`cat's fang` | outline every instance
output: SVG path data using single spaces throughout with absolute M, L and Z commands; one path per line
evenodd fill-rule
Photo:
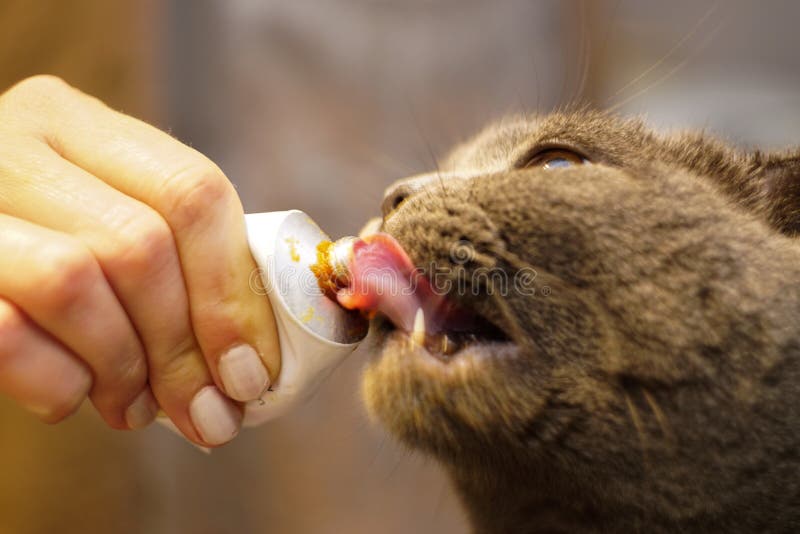
M 416 312 L 413 325 L 413 329 L 410 336 L 412 342 L 419 346 L 425 345 L 426 335 L 425 316 L 422 308 L 419 307 Z

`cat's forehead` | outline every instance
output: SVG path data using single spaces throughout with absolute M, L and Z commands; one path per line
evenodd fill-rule
M 567 113 L 556 113 L 548 115 L 519 115 L 505 118 L 487 127 L 472 138 L 454 149 L 441 165 L 443 171 L 472 174 L 498 172 L 513 167 L 518 160 L 537 147 L 556 146 L 574 146 L 601 159 L 615 160 L 632 151 L 639 151 L 645 146 L 657 143 L 653 137 L 640 121 L 620 118 L 597 111 L 576 111 Z

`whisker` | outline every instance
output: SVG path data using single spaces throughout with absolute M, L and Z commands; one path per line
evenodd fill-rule
M 605 55 L 607 51 L 613 29 L 614 29 L 615 22 L 622 0 L 617 0 L 612 9 L 608 18 L 608 23 L 605 29 L 603 39 L 598 50 L 597 56 L 602 61 L 606 61 Z
M 647 451 L 646 446 L 647 441 L 642 422 L 636 407 L 627 391 L 624 391 L 624 395 L 629 414 L 632 422 L 636 430 L 639 439 L 640 449 L 643 459 L 644 464 L 648 463 Z
M 441 171 L 437 157 L 429 140 L 424 134 L 417 117 L 409 103 L 409 112 L 411 116 L 418 134 L 422 140 L 426 148 L 431 159 L 431 163 L 435 168 L 438 180 L 442 191 L 442 195 L 440 195 L 442 202 L 442 206 L 447 210 L 447 199 L 446 201 L 447 191 L 441 173 Z
M 591 40 L 588 33 L 587 23 L 586 2 L 582 0 L 579 7 L 580 19 L 581 47 L 581 70 L 576 87 L 571 100 L 577 102 L 583 98 L 588 78 L 588 75 L 591 64 Z
M 367 171 L 358 171 L 354 172 L 350 172 L 339 175 L 337 182 L 351 191 L 358 191 L 362 197 L 369 197 L 370 201 L 379 200 L 382 194 L 373 192 L 367 193 L 364 189 L 365 184 L 368 183 L 371 174 Z
M 378 458 L 383 451 L 387 438 L 385 434 L 381 439 L 371 460 L 368 462 L 367 467 L 368 469 L 372 469 L 375 465 Z
M 523 329 L 516 315 L 513 313 L 508 304 L 502 296 L 492 289 L 491 297 L 498 308 L 502 317 L 511 328 L 513 330 L 512 337 L 517 340 L 527 340 L 528 338 Z M 490 283 L 494 284 L 491 280 Z
M 645 399 L 652 411 L 664 435 L 670 442 L 674 442 L 674 435 L 664 413 L 653 396 L 647 389 L 642 387 L 641 390 Z
M 536 59 L 535 54 L 536 47 L 531 47 L 529 56 L 530 56 L 531 65 L 533 69 L 536 91 L 536 98 L 535 111 L 538 113 L 540 109 L 541 99 L 541 84 L 538 66 Z M 523 105 L 522 107 L 523 115 L 526 111 L 526 106 Z
M 494 247 L 490 252 L 505 261 L 513 268 L 518 270 L 523 269 L 530 269 L 536 272 L 545 272 L 544 270 L 533 264 L 526 261 L 504 247 L 500 248 L 498 247 Z
M 704 23 L 717 9 L 721 0 L 717 0 L 695 24 L 686 35 L 682 38 L 665 54 L 651 66 L 617 90 L 610 98 L 611 99 L 619 95 L 629 88 L 636 84 L 662 65 L 666 61 L 672 57 L 683 45 L 697 33 Z
M 436 168 L 438 173 L 439 166 L 437 158 L 434 152 L 429 139 L 424 134 L 417 115 L 414 111 L 413 107 L 410 101 L 407 101 L 409 114 L 411 118 L 418 135 L 423 143 L 427 152 L 431 159 L 430 164 Z
M 568 89 L 571 78 L 571 73 L 570 69 L 571 61 L 563 61 L 564 65 L 561 88 L 560 92 L 558 93 L 559 97 L 558 104 L 556 107 L 556 109 L 564 105 L 564 99 Z M 572 44 L 569 42 L 565 42 L 563 48 L 566 49 L 568 44 Z M 564 53 L 564 57 L 566 60 L 566 53 Z
M 692 59 L 690 55 L 685 58 L 663 76 L 641 90 L 631 95 L 620 102 L 609 107 L 607 111 L 612 112 L 616 110 L 661 84 L 671 77 L 680 70 Z M 711 31 L 703 41 L 701 41 L 700 45 L 694 49 L 693 54 L 702 49 L 710 43 L 724 24 L 720 22 Z
M 399 467 L 410 460 L 413 451 L 405 449 L 406 454 L 398 456 L 391 469 L 384 476 L 384 481 L 389 481 L 397 474 Z
M 445 479 L 442 484 L 437 496 L 430 523 L 435 523 L 439 517 L 443 508 L 444 501 L 449 487 L 448 483 Z
M 412 168 L 408 163 L 390 154 L 382 151 L 378 152 L 370 149 L 366 149 L 360 156 L 372 166 L 381 168 L 387 174 L 399 177 L 412 175 L 417 173 L 419 169 Z

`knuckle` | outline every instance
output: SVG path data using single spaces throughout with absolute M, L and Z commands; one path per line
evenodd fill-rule
M 33 289 L 38 296 L 38 300 L 53 312 L 57 312 L 67 309 L 84 294 L 100 278 L 99 269 L 94 258 L 88 250 L 80 246 L 71 246 L 51 247 L 40 261 L 38 275 Z
M 141 391 L 147 380 L 147 366 L 143 355 L 137 348 L 132 348 L 130 343 L 124 339 L 119 341 L 115 350 L 100 362 L 95 361 L 91 367 L 94 380 L 93 386 L 89 396 L 95 406 L 103 415 L 104 419 L 116 429 L 123 423 L 120 418 L 131 403 Z
M 241 335 L 239 324 L 246 323 L 245 319 L 249 317 L 252 310 L 248 309 L 245 303 L 236 295 L 226 291 L 227 287 L 216 287 L 217 295 L 212 304 L 214 305 L 199 307 L 193 315 L 194 330 L 206 338 L 212 337 L 222 344 L 224 339 L 229 337 L 231 342 Z
M 21 342 L 20 337 L 22 330 L 25 326 L 25 321 L 21 314 L 14 306 L 7 302 L 0 300 L 0 359 L 5 354 L 12 354 L 16 352 Z
M 0 98 L 3 102 L 26 103 L 39 103 L 50 100 L 67 92 L 73 89 L 64 80 L 56 76 L 44 74 L 29 77 L 19 82 L 7 90 Z
M 18 90 L 32 94 L 51 94 L 64 91 L 70 87 L 63 79 L 57 76 L 48 74 L 37 74 L 29 77 L 21 81 L 15 86 Z
M 122 340 L 116 350 L 112 351 L 101 361 L 94 361 L 91 370 L 94 381 L 89 397 L 108 423 L 117 428 L 117 423 L 121 424 L 125 411 L 141 391 L 147 382 L 147 365 L 143 354 L 138 349 L 132 349 L 131 344 Z
M 138 277 L 144 276 L 156 265 L 160 264 L 172 255 L 175 249 L 172 234 L 166 222 L 157 215 L 141 215 L 130 218 L 113 230 L 112 241 L 113 251 L 109 260 L 111 268 L 124 272 L 129 276 Z
M 185 337 L 177 343 L 171 346 L 156 358 L 158 362 L 158 367 L 149 369 L 151 383 L 161 387 L 176 388 L 184 384 L 193 384 L 193 376 L 197 369 L 205 366 L 202 355 L 193 337 Z
M 137 351 L 131 350 L 128 343 L 123 343 L 122 346 L 124 350 L 120 352 L 116 360 L 107 362 L 108 364 L 102 375 L 98 375 L 98 383 L 113 392 L 115 397 L 120 397 L 121 390 L 125 390 L 129 394 L 138 393 L 147 379 L 147 366 L 144 357 Z M 132 399 L 120 399 L 126 402 Z
M 202 161 L 177 174 L 171 179 L 167 181 L 166 189 L 168 208 L 173 227 L 178 231 L 188 228 L 198 222 L 207 220 L 209 216 L 221 207 L 225 208 L 229 206 L 229 201 L 236 197 L 235 191 L 232 185 L 219 168 L 209 161 Z

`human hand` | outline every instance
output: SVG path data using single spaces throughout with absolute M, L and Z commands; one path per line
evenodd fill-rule
M 247 246 L 242 207 L 232 185 L 212 161 L 153 127 L 115 111 L 54 77 L 38 76 L 24 80 L 0 96 L 0 391 L 48 422 L 57 422 L 74 412 L 87 395 L 108 425 L 118 429 L 140 428 L 151 422 L 160 406 L 187 439 L 201 446 L 217 446 L 235 437 L 243 416 L 238 402 L 257 399 L 279 373 L 280 353 L 272 312 L 266 297 L 249 291 L 249 274 L 256 268 Z

